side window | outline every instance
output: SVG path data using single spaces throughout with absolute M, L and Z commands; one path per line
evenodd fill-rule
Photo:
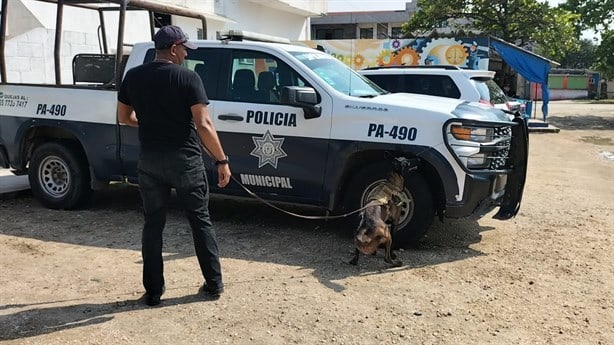
M 406 92 L 451 98 L 460 98 L 460 91 L 454 82 L 449 76 L 441 75 L 405 75 L 404 81 Z
M 275 57 L 264 53 L 246 50 L 234 50 L 232 54 L 228 87 L 225 93 L 226 99 L 236 101 L 246 102 L 280 104 L 279 96 L 282 87 L 287 86 L 305 86 L 306 84 L 302 78 L 287 65 L 283 62 Z
M 208 98 L 212 100 L 222 99 L 224 96 L 222 91 L 225 91 L 225 87 L 224 78 L 221 77 L 227 68 L 222 62 L 223 61 L 223 50 L 212 48 L 199 48 L 195 50 L 189 50 L 187 58 L 184 61 L 184 66 L 195 71 L 200 77 L 203 82 Z
M 428 87 L 426 90 L 427 95 L 436 96 L 451 98 L 460 98 L 460 92 L 456 86 L 453 80 L 449 76 L 445 75 L 433 75 L 429 77 Z
M 440 76 L 437 81 L 439 87 L 436 89 L 438 93 L 435 95 L 450 98 L 454 98 L 459 99 L 461 95 L 459 90 L 455 82 L 448 76 Z
M 400 81 L 402 81 L 402 76 L 397 75 L 377 74 L 373 74 L 371 75 L 366 75 L 366 77 L 375 83 L 383 89 L 392 93 L 403 92 L 407 92 Z
M 423 94 L 425 94 L 425 81 L 423 80 L 423 76 L 419 75 L 403 75 L 403 86 L 404 92 Z

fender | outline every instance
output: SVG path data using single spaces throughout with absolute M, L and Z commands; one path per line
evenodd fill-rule
M 423 164 L 431 166 L 438 175 L 436 182 L 442 186 L 445 197 L 447 203 L 455 202 L 455 196 L 460 192 L 456 184 L 457 178 L 451 165 L 438 151 L 426 146 L 393 145 L 385 143 L 363 142 L 335 142 L 331 148 L 327 163 L 326 174 L 324 179 L 323 194 L 324 198 L 329 197 L 323 203 L 329 210 L 333 210 L 339 204 L 346 180 L 354 172 L 361 167 L 374 162 L 386 160 L 384 152 L 395 152 L 401 155 L 419 157 L 423 160 Z
M 3 144 L 0 143 L 0 168 L 8 168 L 10 167 L 7 153 L 6 154 L 6 150 Z
M 114 125 L 91 123 L 75 121 L 63 121 L 26 118 L 16 130 L 12 148 L 9 153 L 12 165 L 24 170 L 31 153 L 31 146 L 38 137 L 62 140 L 75 140 L 83 150 L 91 170 L 96 180 L 108 180 L 115 175 L 119 175 L 120 168 L 115 156 L 116 150 L 116 134 Z M 86 133 L 96 133 L 95 137 L 90 136 Z

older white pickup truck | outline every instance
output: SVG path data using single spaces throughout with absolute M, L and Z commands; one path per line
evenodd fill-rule
M 480 104 L 451 99 L 402 93 L 389 94 L 328 54 L 299 45 L 239 40 L 238 36 L 228 36 L 216 41 L 194 41 L 199 48 L 190 52 L 184 64 L 201 76 L 211 102 L 209 108 L 232 166 L 233 175 L 245 186 L 266 200 L 322 207 L 323 212 L 341 213 L 361 208 L 368 192 L 383 181 L 390 169 L 392 156 L 418 158 L 419 167 L 406 175 L 400 229 L 394 235 L 397 246 L 405 246 L 419 239 L 427 230 L 434 218 L 481 216 L 499 206 L 495 218 L 508 219 L 517 214 L 525 182 L 528 144 L 527 129 L 523 119 Z M 4 45 L 8 0 L 3 0 L 0 101 L 0 165 L 12 168 L 17 174 L 28 174 L 33 192 L 40 202 L 50 208 L 69 209 L 85 206 L 93 190 L 101 189 L 110 181 L 129 181 L 137 184 L 136 166 L 138 151 L 137 129 L 118 124 L 116 114 L 117 89 L 125 70 L 152 60 L 155 53 L 152 41 L 133 45 L 129 55 L 125 53 L 120 29 L 117 53 L 77 54 L 72 61 L 75 83 L 50 85 L 18 84 L 7 80 Z M 191 15 L 188 11 L 141 0 L 130 2 L 130 6 L 173 15 Z M 249 196 L 237 182 L 223 189 L 211 185 L 212 192 L 243 196 Z M 127 5 L 125 0 L 109 2 L 118 6 L 121 30 Z M 56 50 L 63 45 L 56 40 Z

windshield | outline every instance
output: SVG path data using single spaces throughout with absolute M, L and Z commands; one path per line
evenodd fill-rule
M 306 66 L 314 72 L 329 85 L 336 90 L 349 96 L 364 97 L 374 97 L 388 92 L 382 89 L 374 83 L 358 74 L 348 66 L 331 56 L 323 53 L 315 52 L 292 52 L 293 55 Z

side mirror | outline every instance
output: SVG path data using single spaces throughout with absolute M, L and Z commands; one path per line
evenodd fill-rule
M 316 118 L 321 116 L 321 106 L 319 105 L 318 96 L 316 92 L 312 87 L 285 86 L 281 89 L 280 100 L 282 104 L 304 108 L 304 118 L 309 119 Z

